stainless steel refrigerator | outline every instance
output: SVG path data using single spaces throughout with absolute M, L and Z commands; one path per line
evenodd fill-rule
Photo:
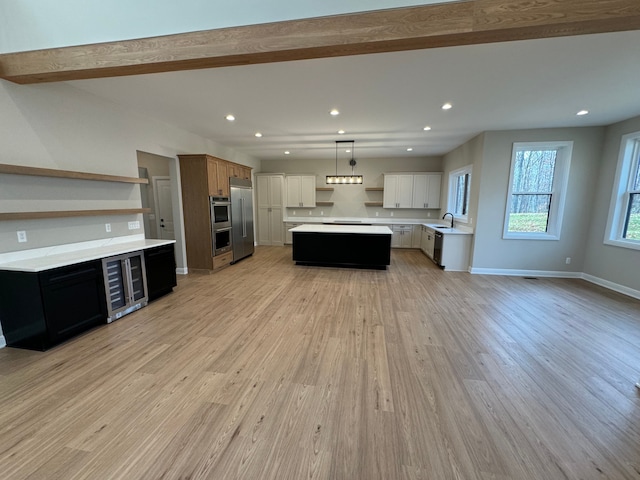
M 254 253 L 253 203 L 253 193 L 251 181 L 232 177 L 230 181 L 231 216 L 233 260 L 234 263 Z

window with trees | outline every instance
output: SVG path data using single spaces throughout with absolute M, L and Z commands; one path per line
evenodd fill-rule
M 623 136 L 621 146 L 608 220 L 605 243 L 636 249 L 640 249 L 640 131 Z
M 469 204 L 471 182 L 472 166 L 470 165 L 451 172 L 449 175 L 449 194 L 447 211 L 452 212 L 457 220 L 463 222 L 468 222 Z
M 544 143 L 515 143 L 513 147 L 503 238 L 510 239 L 534 239 L 555 240 L 560 238 L 560 234 L 572 147 L 572 142 L 546 142 Z

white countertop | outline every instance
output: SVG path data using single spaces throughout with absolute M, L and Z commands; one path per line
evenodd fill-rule
M 144 239 L 143 234 L 134 236 L 122 237 L 64 245 L 0 254 L 0 270 L 31 272 L 39 272 L 84 262 L 155 247 L 175 243 L 175 240 L 162 240 Z
M 338 233 L 361 234 L 381 234 L 392 235 L 393 232 L 388 227 L 384 226 L 351 225 L 331 225 L 305 224 L 290 229 L 291 232 L 316 233 Z
M 440 224 L 438 219 L 428 220 L 430 219 L 417 219 L 381 217 L 313 217 L 288 217 L 283 221 L 286 223 L 311 224 L 322 224 L 329 223 L 334 225 L 347 224 L 371 224 L 372 226 L 383 225 L 423 225 L 445 234 L 472 235 L 474 233 L 472 227 L 458 226 L 454 228 L 447 228 L 450 222 Z

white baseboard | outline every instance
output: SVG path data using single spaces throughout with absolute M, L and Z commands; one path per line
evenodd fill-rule
M 589 282 L 603 287 L 617 292 L 640 300 L 640 291 L 606 280 L 587 274 L 582 274 L 583 279 Z
M 477 268 L 471 267 L 470 272 L 471 274 L 494 275 L 511 276 L 534 277 L 566 278 L 583 278 L 583 274 L 580 272 L 552 271 L 529 270 L 507 269 Z
M 176 274 L 181 275 L 187 275 L 188 273 L 188 268 L 176 268 Z
M 640 300 L 640 291 L 606 280 L 581 272 L 550 271 L 528 270 L 506 269 L 476 268 L 472 268 L 468 271 L 472 274 L 493 275 L 511 276 L 532 277 L 567 278 L 578 278 L 583 279 L 589 282 Z
M 2 335 L 0 335 L 0 348 L 4 348 L 6 345 L 6 341 L 4 336 Z

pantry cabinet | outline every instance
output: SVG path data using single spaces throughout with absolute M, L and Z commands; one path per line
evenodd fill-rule
M 256 179 L 257 219 L 257 241 L 258 245 L 284 245 L 284 226 L 283 222 L 284 198 L 285 194 L 284 189 L 284 175 L 278 174 L 257 174 Z

